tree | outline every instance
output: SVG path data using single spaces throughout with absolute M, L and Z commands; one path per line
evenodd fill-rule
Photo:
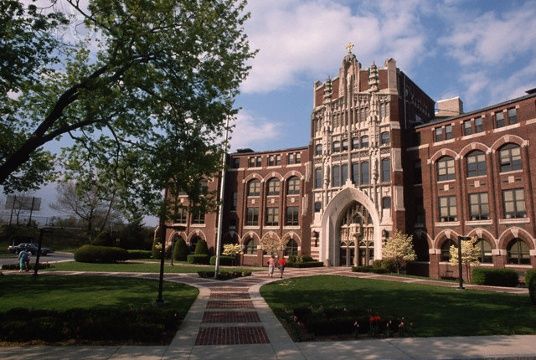
M 412 236 L 396 231 L 392 237 L 383 247 L 383 259 L 385 259 L 393 262 L 398 273 L 404 268 L 408 262 L 416 260 L 416 254 L 413 248 Z
M 475 237 L 470 240 L 462 241 L 464 240 L 458 240 L 461 241 L 462 264 L 466 270 L 468 281 L 471 281 L 470 265 L 479 265 L 480 249 L 476 245 L 477 239 Z M 453 265 L 458 266 L 458 247 L 452 244 L 449 249 L 450 254 L 450 258 L 449 262 Z
M 59 58 L 33 56 L 41 62 L 27 69 L 28 74 L 20 86 L 8 85 L 8 91 L 19 88 L 20 96 L 13 100 L 8 112 L 3 112 L 0 125 L 0 143 L 5 144 L 9 138 L 16 139 L 0 152 L 0 185 L 34 186 L 50 178 L 29 175 L 53 173 L 50 154 L 41 152 L 42 145 L 64 136 L 72 137 L 75 145 L 69 151 L 85 146 L 95 156 L 108 157 L 112 149 L 126 163 L 139 162 L 148 167 L 160 152 L 184 150 L 179 141 L 179 149 L 161 147 L 166 144 L 177 146 L 177 139 L 191 136 L 203 142 L 220 138 L 225 127 L 225 120 L 237 114 L 233 104 L 240 83 L 247 75 L 249 67 L 246 63 L 254 54 L 250 49 L 243 27 L 248 15 L 245 11 L 245 0 L 168 0 L 160 1 L 114 0 L 90 0 L 87 9 L 80 7 L 79 0 L 65 0 L 71 7 L 84 17 L 84 24 L 90 34 L 97 34 L 92 47 L 83 42 L 62 44 L 51 36 L 53 29 L 65 23 L 62 17 L 43 28 L 44 48 L 62 49 L 62 64 L 55 64 Z M 12 33 L 7 33 L 8 40 L 15 39 L 17 45 L 31 47 L 31 38 L 16 39 Z M 26 14 L 13 11 L 12 16 L 15 22 L 28 26 Z M 16 64 L 10 64 L 7 72 L 17 69 Z M 13 2 L 18 9 L 23 6 L 18 2 Z M 145 174 L 140 170 L 129 175 Z M 145 176 L 136 180 L 144 183 Z M 136 192 L 131 188 L 124 192 Z M 135 158 L 142 153 L 142 159 Z
M 180 237 L 178 237 L 175 244 L 173 258 L 178 261 L 186 261 L 189 253 L 189 249 L 188 246 L 184 240 Z

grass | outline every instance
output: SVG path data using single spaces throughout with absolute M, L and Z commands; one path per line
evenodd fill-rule
M 169 344 L 198 293 L 197 289 L 184 284 L 166 283 L 163 290 L 164 305 L 156 306 L 155 301 L 157 296 L 158 282 L 150 280 L 117 278 L 96 276 L 47 276 L 41 275 L 36 281 L 30 276 L 0 276 L 0 341 L 23 343 L 101 344 L 113 345 L 124 344 L 142 344 L 146 345 Z
M 413 335 L 421 337 L 438 336 L 500 335 L 523 334 L 536 334 L 536 307 L 531 305 L 529 297 L 524 296 L 467 290 L 463 291 L 449 288 L 384 281 L 380 281 L 334 276 L 316 276 L 286 280 L 266 285 L 261 288 L 261 293 L 279 319 L 285 323 L 290 323 L 289 310 L 301 307 L 336 307 L 361 310 L 366 314 L 369 308 L 383 317 L 404 318 L 413 324 Z
M 152 261 L 147 263 L 131 262 L 111 264 L 83 263 L 73 261 L 71 262 L 64 262 L 55 264 L 55 267 L 50 270 L 65 271 L 69 271 L 120 272 L 137 272 L 158 273 L 160 269 L 160 262 Z M 182 262 L 175 262 L 175 266 L 170 266 L 168 261 L 166 261 L 164 272 L 167 273 L 195 273 L 199 271 L 209 271 L 214 270 L 214 266 L 210 265 L 193 265 Z M 261 269 L 254 268 L 222 267 L 220 269 L 224 271 L 257 271 Z

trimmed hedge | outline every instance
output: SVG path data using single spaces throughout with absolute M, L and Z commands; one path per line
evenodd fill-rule
M 386 274 L 390 272 L 388 269 L 382 267 L 364 266 L 352 266 L 352 271 L 355 272 L 373 273 L 382 274 Z
M 4 265 L 0 265 L 0 269 L 3 270 L 19 270 L 19 264 L 2 264 Z M 52 268 L 55 266 L 53 264 L 45 263 L 39 263 L 39 269 L 47 269 Z M 35 266 L 35 261 L 34 263 L 30 263 L 29 270 L 33 270 Z
M 480 285 L 491 285 L 495 286 L 516 287 L 519 282 L 519 276 L 517 272 L 513 270 L 509 269 L 492 269 L 477 267 L 472 270 L 472 283 Z
M 196 244 L 196 245 L 194 253 L 196 255 L 209 255 L 209 252 L 207 244 L 205 240 L 201 239 L 200 238 Z
M 530 269 L 532 270 L 528 270 L 525 274 L 524 281 L 528 288 L 530 282 L 532 278 L 536 278 L 536 269 Z
M 237 260 L 235 256 L 221 255 L 220 256 L 220 265 L 229 266 L 233 266 L 237 265 Z M 210 256 L 210 265 L 215 265 L 216 261 L 216 256 L 212 256 L 211 258 Z
M 205 264 L 205 265 L 209 264 L 209 255 L 203 254 L 192 254 L 187 256 L 187 262 L 190 264 Z
M 532 304 L 536 305 L 536 277 L 534 276 L 532 276 L 528 285 L 529 289 L 529 293 Z
M 183 239 L 179 237 L 176 242 L 174 246 L 174 248 L 173 259 L 179 261 L 186 261 L 189 253 L 189 251 L 188 247 L 186 243 Z
M 134 259 L 148 259 L 152 258 L 152 251 L 150 250 L 127 250 L 128 254 L 128 258 L 129 260 Z
M 322 267 L 324 266 L 323 262 L 317 261 L 307 261 L 309 262 L 297 263 L 287 263 L 287 267 L 296 268 L 305 268 L 318 267 Z
M 79 262 L 94 263 L 114 263 L 119 261 L 123 261 L 128 259 L 128 253 L 125 249 L 114 247 L 101 246 L 91 245 L 84 245 L 74 252 L 74 257 L 75 261 Z
M 242 277 L 251 276 L 251 272 L 249 271 L 242 271 L 244 272 L 236 271 L 222 271 L 218 273 L 217 279 L 220 280 L 227 280 Z M 214 278 L 215 272 L 213 271 L 201 271 L 199 272 L 198 273 L 199 277 L 204 278 Z
M 122 309 L 73 309 L 64 311 L 48 310 L 37 310 L 18 308 L 0 313 L 0 341 L 20 342 L 31 341 L 43 341 L 47 342 L 70 341 L 81 342 L 94 341 L 131 343 L 152 344 L 169 344 L 179 327 L 180 319 L 175 310 L 166 310 L 149 306 L 141 308 L 126 307 Z

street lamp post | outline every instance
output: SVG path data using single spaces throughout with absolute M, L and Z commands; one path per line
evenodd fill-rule
M 38 247 L 37 251 L 36 260 L 34 268 L 34 272 L 33 277 L 37 279 L 38 274 L 39 262 L 42 245 L 42 242 L 44 233 L 51 232 L 52 228 L 45 227 L 41 227 L 38 242 Z
M 458 288 L 459 290 L 463 290 L 464 288 L 463 284 L 462 255 L 462 248 L 461 250 L 462 245 L 462 241 L 472 240 L 471 239 L 471 237 L 463 236 L 458 236 L 458 264 L 459 280 L 459 284 Z

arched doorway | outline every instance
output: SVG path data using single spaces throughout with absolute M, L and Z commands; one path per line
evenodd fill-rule
M 374 258 L 374 228 L 371 217 L 365 207 L 356 201 L 352 201 L 346 208 L 339 219 L 339 264 L 344 266 L 361 265 L 367 265 L 371 264 Z

